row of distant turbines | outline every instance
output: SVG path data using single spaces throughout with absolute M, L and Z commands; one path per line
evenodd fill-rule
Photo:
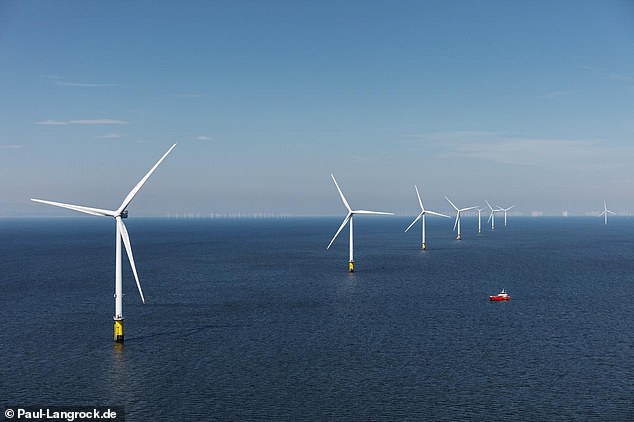
M 378 215 L 394 215 L 394 213 L 386 212 L 362 210 L 352 210 L 337 182 L 333 174 L 330 175 L 348 212 L 341 225 L 328 245 L 326 249 L 328 250 L 344 227 L 349 223 L 349 271 L 354 273 L 354 253 L 353 218 L 355 214 Z M 420 194 L 415 184 L 415 189 L 421 210 L 419 214 L 405 230 L 405 233 L 421 219 L 422 231 L 422 249 L 426 250 L 426 223 L 425 219 L 427 214 L 433 215 L 446 218 L 451 218 L 450 216 L 425 209 Z M 461 240 L 461 216 L 463 212 L 478 209 L 478 232 L 481 233 L 481 212 L 484 211 L 476 206 L 462 208 L 458 208 L 446 195 L 445 199 L 449 202 L 456 212 L 456 216 L 453 228 L 453 232 L 457 230 L 457 240 Z M 504 213 L 504 224 L 507 225 L 507 214 L 515 205 L 505 208 L 497 206 L 494 208 L 485 200 L 490 210 L 489 220 L 494 230 L 495 226 L 495 213 Z
M 123 313 L 122 265 L 122 252 L 121 243 L 123 242 L 142 302 L 145 302 L 134 260 L 129 235 L 123 220 L 128 217 L 127 208 L 138 192 L 157 168 L 177 144 L 173 144 L 128 194 L 116 210 L 107 210 L 83 206 L 36 199 L 32 199 L 32 201 L 73 210 L 92 215 L 114 218 L 116 231 L 115 236 L 116 253 L 115 260 L 115 292 L 114 337 L 115 342 L 123 342 L 124 338 Z M 362 210 L 352 210 L 333 175 L 331 175 L 342 200 L 348 212 L 342 223 L 327 248 L 328 250 L 346 224 L 349 224 L 350 243 L 349 268 L 350 273 L 354 271 L 353 229 L 353 217 L 358 214 L 383 215 L 392 215 L 394 213 Z M 417 222 L 422 219 L 422 250 L 426 249 L 426 235 L 425 218 L 427 214 L 448 218 L 450 216 L 428 210 L 424 208 L 417 186 L 415 185 L 416 192 L 421 210 L 421 212 L 405 230 L 406 232 Z M 457 239 L 461 240 L 461 214 L 466 211 L 473 210 L 479 207 L 458 208 L 449 198 L 445 197 L 457 213 L 453 230 L 457 230 Z M 490 210 L 489 220 L 495 229 L 495 213 L 504 213 L 504 222 L 507 223 L 507 213 L 516 205 L 506 208 L 497 206 L 494 208 L 485 200 Z M 604 210 L 602 214 L 607 225 L 608 214 L 616 214 L 608 209 L 604 200 Z M 478 222 L 479 232 L 481 232 L 481 213 L 484 209 L 478 209 Z

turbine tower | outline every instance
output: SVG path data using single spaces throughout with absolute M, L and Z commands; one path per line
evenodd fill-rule
M 479 208 L 477 209 L 478 213 L 478 234 L 481 234 L 481 213 L 484 209 Z
M 488 202 L 489 201 L 485 200 L 486 203 L 489 208 L 490 208 L 491 212 L 487 222 L 491 221 L 491 230 L 494 230 L 495 226 L 495 212 L 500 212 L 504 211 L 502 209 L 498 207 L 494 209 Z
M 507 225 L 507 212 L 509 211 L 517 205 L 518 204 L 515 204 L 510 207 L 506 208 L 504 208 L 497 206 L 500 212 L 504 212 L 504 222 L 505 228 Z
M 415 188 L 421 210 L 421 212 L 414 220 L 405 230 L 406 233 L 418 220 L 422 218 L 422 250 L 426 250 L 426 229 L 425 218 L 426 214 L 429 214 L 443 217 L 450 218 L 449 216 L 431 211 L 425 209 L 422 202 L 419 192 L 415 184 Z
M 607 209 L 607 205 L 605 199 L 604 201 L 604 211 L 598 216 L 604 216 L 604 224 L 607 225 L 608 223 L 608 213 L 611 214 L 616 215 L 615 213 Z
M 460 223 L 461 217 L 461 213 L 470 210 L 478 208 L 475 206 L 459 209 L 446 195 L 445 197 L 447 200 L 457 212 L 456 218 L 453 229 L 454 230 L 455 230 L 457 226 L 457 236 L 456 240 L 461 240 L 461 221 Z
M 349 221 L 349 271 L 354 273 L 354 262 L 353 239 L 353 218 L 355 214 L 384 215 L 393 215 L 393 213 L 361 210 L 352 210 L 349 205 L 337 183 L 335 177 L 331 173 L 331 176 L 336 186 L 342 200 L 348 212 L 341 225 L 325 250 L 328 250 L 344 227 Z
M 32 201 L 73 210 L 96 216 L 111 217 L 115 219 L 116 235 L 115 290 L 114 338 L 115 342 L 124 342 L 123 311 L 122 270 L 121 245 L 121 241 L 123 241 L 142 302 L 145 303 L 133 256 L 128 232 L 123 221 L 128 215 L 127 207 L 141 188 L 151 175 L 176 145 L 175 143 L 149 171 L 129 193 L 125 198 L 117 210 L 107 210 L 37 199 L 32 199 Z

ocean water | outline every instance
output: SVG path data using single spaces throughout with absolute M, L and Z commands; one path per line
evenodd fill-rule
M 126 220 L 147 304 L 142 306 L 127 260 L 124 264 L 125 345 L 113 344 L 114 221 L 90 218 L 0 219 L 0 248 L 2 328 L 0 334 L 0 399 L 2 406 L 85 405 L 125 406 L 127 421 L 184 420 L 527 420 L 578 420 L 619 421 L 634 420 L 634 220 L 614 217 L 606 227 L 600 218 L 510 218 L 507 228 L 499 218 L 494 233 L 488 227 L 478 236 L 475 218 L 463 219 L 463 241 L 455 241 L 448 220 L 428 218 L 428 251 L 420 251 L 420 225 L 403 234 L 409 218 L 359 218 L 355 223 L 355 274 L 347 273 L 347 230 L 327 252 L 325 248 L 341 222 L 339 218 L 299 218 L 284 220 L 188 220 L 131 218 Z M 487 298 L 504 287 L 513 296 L 509 303 L 492 303 Z

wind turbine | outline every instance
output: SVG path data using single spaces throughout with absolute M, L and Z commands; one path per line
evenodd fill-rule
M 421 212 L 405 230 L 406 233 L 422 216 L 422 250 L 426 250 L 426 239 L 425 218 L 426 214 L 429 214 L 443 217 L 450 218 L 449 216 L 427 210 L 425 210 L 418 190 L 415 184 L 415 188 L 417 195 L 420 207 L 421 207 Z
M 481 213 L 484 209 L 479 208 L 477 209 L 478 213 L 478 234 L 482 233 L 481 232 Z
M 506 208 L 504 208 L 497 206 L 500 212 L 504 211 L 504 222 L 505 228 L 507 225 L 507 212 L 509 211 L 517 205 L 518 204 L 515 204 L 510 207 Z
M 498 212 L 502 212 L 503 210 L 499 207 L 498 207 L 494 209 L 485 198 L 484 202 L 486 202 L 488 207 L 491 211 L 491 214 L 489 214 L 489 219 L 487 220 L 487 224 L 490 220 L 491 224 L 491 230 L 495 230 L 495 213 Z
M 116 230 L 115 296 L 114 335 L 115 342 L 123 342 L 124 338 L 123 321 L 123 312 L 122 269 L 121 246 L 121 240 L 123 241 L 142 302 L 145 303 L 132 252 L 129 236 L 125 225 L 122 220 L 128 217 L 127 207 L 141 188 L 151 175 L 176 145 L 174 144 L 149 171 L 129 193 L 122 202 L 118 209 L 114 210 L 107 210 L 37 199 L 32 199 L 32 201 L 69 209 L 97 216 L 110 217 L 115 218 Z
M 353 240 L 353 218 L 355 214 L 387 215 L 393 215 L 393 213 L 361 210 L 352 210 L 349 205 L 337 183 L 335 177 L 331 173 L 331 176 L 336 186 L 342 200 L 348 212 L 341 225 L 325 250 L 328 250 L 334 241 L 347 223 L 349 222 L 349 271 L 354 272 Z
M 605 199 L 604 201 L 604 211 L 598 216 L 604 216 L 604 224 L 607 225 L 608 223 L 608 213 L 615 215 L 616 215 L 615 213 L 607 209 L 607 205 Z
M 454 230 L 455 230 L 457 226 L 457 236 L 456 240 L 461 240 L 461 226 L 460 222 L 461 218 L 461 213 L 465 211 L 466 211 L 478 208 L 476 206 L 459 209 L 446 195 L 445 197 L 447 200 L 457 212 L 456 218 L 453 229 Z

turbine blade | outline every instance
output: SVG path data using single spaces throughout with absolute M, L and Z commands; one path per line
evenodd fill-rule
M 414 220 L 405 230 L 406 233 L 423 215 L 423 212 L 421 212 Z
M 376 211 L 358 210 L 352 210 L 351 213 L 356 214 L 363 214 L 382 215 L 394 215 L 394 213 L 390 212 L 380 212 Z
M 488 223 L 490 222 L 493 216 L 494 212 L 494 210 L 492 209 L 488 219 L 487 222 Z
M 143 303 L 145 303 L 144 296 L 141 287 L 136 268 L 133 256 L 128 232 L 125 225 L 121 219 L 117 218 L 116 220 L 119 227 L 119 229 L 128 257 L 134 276 L 136 281 L 137 287 Z
M 492 212 L 493 210 L 493 208 L 487 200 L 485 200 L 486 203 L 491 210 Z
M 335 234 L 331 241 L 328 245 L 326 249 L 327 250 L 328 250 L 334 241 L 345 226 L 351 218 L 353 213 L 349 212 L 343 221 L 341 225 Z
M 416 185 L 415 186 L 415 187 L 418 199 L 421 209 L 423 212 L 425 211 L 420 195 Z
M 510 210 L 516 206 L 518 205 L 516 204 L 513 205 L 507 209 L 507 211 Z
M 130 192 L 126 197 L 117 211 L 117 215 L 121 214 L 122 211 L 126 209 L 126 208 L 141 188 L 148 179 L 156 169 L 166 157 L 173 149 L 177 145 L 173 144 L 168 150 L 158 161 L 148 172 L 137 184 Z
M 604 211 L 598 215 L 600 217 L 604 215 L 605 213 L 606 215 L 606 211 Z
M 424 212 L 427 214 L 429 214 L 438 216 L 447 218 L 451 218 L 450 216 L 443 214 L 427 210 L 427 211 Z
M 462 212 L 470 210 L 475 209 L 478 207 L 476 206 L 472 206 L 474 207 L 469 207 L 461 209 L 458 211 Z
M 446 199 L 452 206 L 456 211 L 460 211 L 459 210 L 450 199 L 446 196 L 445 197 Z
M 65 208 L 81 212 L 92 215 L 99 216 L 107 216 L 114 217 L 117 213 L 114 211 L 106 210 L 76 205 L 37 199 L 32 199 L 32 201 L 49 205 Z
M 455 222 L 452 231 L 455 231 L 457 226 L 458 220 L 460 216 L 460 214 L 459 212 L 456 216 Z
M 338 185 L 333 174 L 331 174 L 331 176 L 336 186 L 342 200 L 349 212 L 351 212 L 351 209 L 341 190 Z
M 608 210 L 606 211 L 611 214 L 616 215 L 616 213 L 612 211 Z

